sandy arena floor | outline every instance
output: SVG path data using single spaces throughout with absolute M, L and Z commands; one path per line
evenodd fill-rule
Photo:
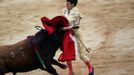
M 83 38 L 83 42 L 87 47 L 92 49 L 90 53 L 86 53 L 90 58 L 93 65 L 95 69 L 95 75 L 134 75 L 134 22 L 134 0 L 79 0 L 78 7 L 83 15 L 83 19 L 81 22 L 81 26 L 80 31 Z M 33 27 L 38 25 L 41 26 L 41 23 L 40 18 L 44 16 L 51 18 L 62 14 L 62 10 L 65 6 L 65 1 L 67 0 L 0 0 L 0 45 L 3 45 L 12 44 L 24 39 L 29 35 L 35 34 L 38 31 Z M 78 59 L 72 63 L 75 71 L 75 75 L 88 75 L 87 68 L 85 64 L 77 57 Z M 41 70 L 38 69 L 30 72 L 21 73 L 17 73 L 17 75 L 51 75 Z M 63 70 L 56 66 L 54 66 L 57 70 L 60 75 L 67 75 L 67 69 Z M 56 59 L 59 55 L 60 51 L 58 51 L 56 57 L 55 56 Z M 5 75 L 11 75 L 13 74 L 9 73 Z

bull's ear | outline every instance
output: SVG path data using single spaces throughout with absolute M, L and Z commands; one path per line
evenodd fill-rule
M 38 30 L 42 30 L 43 28 L 39 26 L 36 26 L 34 27 Z

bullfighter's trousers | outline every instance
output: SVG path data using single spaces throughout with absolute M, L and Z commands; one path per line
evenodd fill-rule
M 75 49 L 77 52 L 75 53 L 78 53 L 79 56 L 81 60 L 85 61 L 83 62 L 88 62 L 89 60 L 88 56 L 85 54 L 85 48 L 84 47 L 79 40 L 79 38 L 82 42 L 82 38 L 78 30 L 79 29 L 73 29 L 73 39 L 75 42 Z M 77 55 L 77 54 L 76 54 L 76 55 Z

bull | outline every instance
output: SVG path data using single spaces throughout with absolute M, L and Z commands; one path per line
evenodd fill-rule
M 36 33 L 36 34 L 25 39 L 21 41 L 14 44 L 8 45 L 0 46 L 0 75 L 3 75 L 7 73 L 11 72 L 14 74 L 12 75 L 16 75 L 17 72 L 25 72 L 33 70 L 40 68 L 40 69 L 48 72 L 54 75 L 58 75 L 58 74 L 52 65 L 53 64 L 58 66 L 63 69 L 67 68 L 65 67 L 67 66 L 63 64 L 56 61 L 53 57 L 54 57 L 56 52 L 61 45 L 63 37 L 65 33 L 66 32 L 64 32 L 57 28 L 53 34 L 51 36 L 49 35 L 47 30 L 43 29 L 42 29 Z M 35 49 L 37 49 L 37 50 L 40 55 L 40 56 L 44 62 L 45 67 L 41 64 L 39 58 L 37 56 Z

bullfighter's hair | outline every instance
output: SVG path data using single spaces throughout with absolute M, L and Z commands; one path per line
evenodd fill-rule
M 65 1 L 72 3 L 70 4 L 74 4 L 74 6 L 76 6 L 78 2 L 78 0 L 67 0 Z

